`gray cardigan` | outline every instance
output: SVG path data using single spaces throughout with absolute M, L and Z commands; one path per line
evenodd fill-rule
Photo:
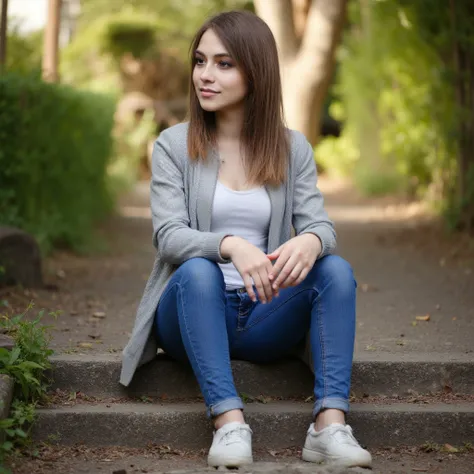
M 157 353 L 157 343 L 153 329 L 155 311 L 161 295 L 171 276 L 180 264 L 193 257 L 203 257 L 219 263 L 227 262 L 220 254 L 220 244 L 226 234 L 211 233 L 211 210 L 217 177 L 219 161 L 216 150 L 212 150 L 207 160 L 196 162 L 189 159 L 187 151 L 188 123 L 181 123 L 163 131 L 155 143 L 152 158 L 151 205 L 153 228 L 153 244 L 157 249 L 153 268 L 139 305 L 131 337 L 123 351 L 120 383 L 126 386 L 130 384 L 137 367 L 153 359 Z M 322 251 L 319 258 L 332 252 L 336 244 L 334 227 L 323 206 L 323 198 L 316 185 L 317 175 L 312 147 L 301 132 L 289 130 L 291 138 L 291 150 L 287 178 L 284 184 L 277 187 L 266 186 L 272 209 L 268 240 L 268 252 L 270 253 L 291 238 L 292 225 L 297 235 L 308 232 L 316 234 L 322 242 Z

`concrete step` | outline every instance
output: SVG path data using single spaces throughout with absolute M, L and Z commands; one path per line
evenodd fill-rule
M 215 468 L 208 468 L 206 461 L 207 450 L 172 450 L 166 446 L 145 446 L 137 448 L 119 447 L 57 446 L 47 445 L 38 450 L 38 456 L 23 456 L 15 466 L 9 466 L 15 474 L 49 473 L 60 474 L 109 474 L 113 473 L 184 474 L 218 473 Z M 453 454 L 439 448 L 428 452 L 422 447 L 411 446 L 371 449 L 373 460 L 373 470 L 352 468 L 340 471 L 333 467 L 326 467 L 309 463 L 301 463 L 301 446 L 294 449 L 273 450 L 253 449 L 254 464 L 246 469 L 234 470 L 234 474 L 305 474 L 400 474 L 423 472 L 434 474 L 473 474 L 474 451 L 459 448 L 461 452 Z
M 207 448 L 211 438 L 211 424 L 205 417 L 203 403 L 176 404 L 120 403 L 114 404 L 85 404 L 65 407 L 38 409 L 38 420 L 33 427 L 33 439 L 61 445 L 84 444 L 90 446 L 122 446 L 137 447 L 149 444 L 166 445 L 176 449 L 194 449 Z M 438 403 L 426 405 L 404 404 L 381 405 L 353 404 L 347 421 L 352 427 L 361 444 L 369 447 L 411 445 L 419 445 L 427 442 L 457 445 L 474 441 L 474 403 L 446 404 Z M 267 404 L 252 404 L 246 407 L 246 418 L 254 432 L 254 444 L 256 448 L 279 449 L 302 445 L 311 417 L 311 403 L 276 402 Z
M 49 375 L 53 381 L 51 388 L 69 391 L 80 391 L 90 396 L 103 397 L 145 396 L 152 397 L 164 397 L 168 400 L 191 398 L 201 395 L 191 369 L 175 362 L 162 354 L 154 361 L 140 368 L 127 390 L 118 383 L 121 365 L 119 355 L 62 355 L 53 358 L 53 370 Z M 357 397 L 365 394 L 387 396 L 403 396 L 414 393 L 425 394 L 447 390 L 455 393 L 474 394 L 474 354 L 371 354 L 356 357 L 353 368 L 352 385 L 352 393 Z M 252 396 L 262 396 L 282 398 L 303 398 L 312 394 L 313 377 L 308 367 L 299 360 L 293 359 L 271 364 L 258 365 L 242 361 L 232 361 L 234 379 L 239 392 Z

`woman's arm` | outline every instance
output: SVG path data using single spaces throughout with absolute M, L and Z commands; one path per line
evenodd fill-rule
M 183 174 L 178 158 L 172 149 L 170 140 L 165 130 L 155 142 L 152 157 L 151 205 L 153 228 L 153 245 L 157 248 L 162 260 L 174 264 L 180 264 L 193 257 L 201 257 L 221 263 L 229 262 L 220 253 L 220 244 L 227 234 L 198 231 L 190 228 L 190 221 L 186 201 Z
M 323 196 L 317 187 L 317 172 L 314 157 L 313 149 L 306 139 L 304 135 L 298 132 L 292 132 L 296 135 L 294 138 L 295 142 L 295 165 L 297 166 L 295 183 L 294 187 L 293 210 L 293 225 L 297 235 L 308 233 L 314 234 L 321 240 L 322 250 L 318 258 L 332 253 L 336 246 L 336 235 L 332 221 L 329 218 L 324 208 Z

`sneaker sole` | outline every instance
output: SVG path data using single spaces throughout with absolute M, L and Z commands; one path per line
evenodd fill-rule
M 318 463 L 322 463 L 342 466 L 347 467 L 359 467 L 372 468 L 372 459 L 367 459 L 353 460 L 345 458 L 338 457 L 326 455 L 316 451 L 305 448 L 303 448 L 302 455 L 302 459 L 307 462 Z
M 216 456 L 208 456 L 208 465 L 212 467 L 237 467 L 253 463 L 253 456 L 243 457 L 229 457 L 223 458 Z

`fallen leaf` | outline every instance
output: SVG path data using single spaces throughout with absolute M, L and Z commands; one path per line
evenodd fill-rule
M 94 312 L 92 316 L 96 318 L 102 319 L 106 317 L 106 316 L 105 312 Z
M 417 472 L 428 472 L 428 469 L 426 468 L 412 468 L 412 471 Z
M 268 450 L 268 452 L 271 456 L 276 457 L 277 453 L 277 451 Z
M 411 323 L 413 327 L 417 326 L 419 324 L 415 321 L 411 321 L 413 322 Z
M 375 351 L 376 349 L 376 347 L 372 345 L 367 345 L 365 349 L 365 350 L 370 351 Z
M 397 343 L 397 345 L 402 346 L 406 345 L 406 342 L 401 340 L 398 340 Z
M 91 348 L 93 347 L 91 343 L 82 342 L 78 344 L 79 347 L 86 348 Z
M 445 450 L 450 453 L 458 453 L 459 451 L 460 450 L 451 445 L 446 443 L 444 446 Z
M 419 321 L 429 321 L 430 319 L 430 314 L 425 314 L 427 315 L 420 316 L 416 316 L 416 318 L 415 319 Z

